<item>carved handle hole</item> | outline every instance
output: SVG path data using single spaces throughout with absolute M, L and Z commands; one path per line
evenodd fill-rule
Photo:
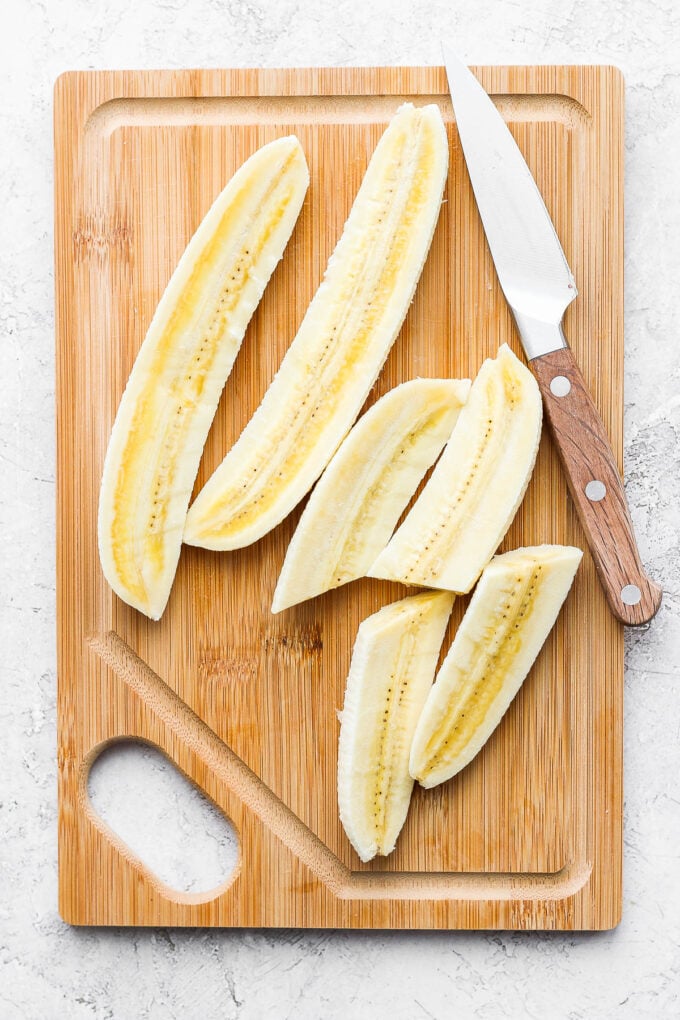
M 183 893 L 202 893 L 224 884 L 239 866 L 240 843 L 234 826 L 163 754 L 151 745 L 128 739 L 115 742 L 104 749 L 94 761 L 88 776 L 88 792 L 95 814 L 163 884 Z

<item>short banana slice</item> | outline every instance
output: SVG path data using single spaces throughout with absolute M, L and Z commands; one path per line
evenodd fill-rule
M 386 606 L 362 622 L 357 633 L 342 711 L 338 764 L 338 790 L 340 817 L 347 834 L 362 861 L 368 861 L 378 854 L 387 855 L 393 850 L 407 814 L 413 785 L 409 772 L 409 752 L 418 717 L 431 686 L 442 641 L 453 603 L 453 594 L 442 592 L 416 595 Z
M 433 105 L 417 109 L 407 103 L 396 113 L 374 152 L 341 237 L 330 260 L 324 278 L 276 375 L 251 421 L 198 496 L 187 515 L 184 541 L 219 551 L 250 545 L 277 525 L 305 495 L 324 468 L 353 423 L 401 327 L 428 252 L 440 208 L 448 164 L 448 142 L 439 109 Z
M 410 773 L 425 787 L 430 788 L 448 780 L 472 760 L 497 726 L 529 671 L 554 623 L 570 588 L 582 556 L 581 550 L 571 547 L 545 545 L 517 549 L 494 558 L 484 571 L 445 660 L 430 691 L 416 729 L 410 756 Z
M 535 461 L 541 434 L 542 404 L 539 388 L 531 373 L 504 344 L 495 359 L 484 361 L 448 443 L 430 479 L 405 521 L 368 571 L 369 576 L 468 593 L 501 542 L 524 495 Z
M 292 232 L 308 186 L 308 168 L 298 140 L 291 135 L 264 146 L 244 163 L 212 205 L 182 256 L 161 299 L 133 367 L 117 413 L 106 456 L 99 502 L 99 552 L 104 573 L 113 590 L 126 602 L 155 620 L 161 616 L 170 592 L 180 551 L 186 512 L 203 447 L 227 376 L 230 372 L 249 321 Z
M 388 540 L 400 516 L 425 473 L 434 462 L 450 435 L 470 388 L 469 380 L 416 379 L 397 386 L 380 399 L 354 426 L 337 451 L 314 489 L 288 548 L 274 596 L 272 612 L 277 612 L 364 575 Z

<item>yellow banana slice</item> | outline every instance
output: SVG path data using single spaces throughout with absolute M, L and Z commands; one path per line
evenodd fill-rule
M 521 502 L 533 470 L 541 434 L 542 404 L 539 388 L 532 374 L 504 344 L 495 359 L 485 361 L 472 385 L 469 396 L 446 447 L 428 483 L 402 525 L 368 571 L 369 576 L 468 593 L 501 542 Z
M 582 556 L 581 550 L 571 547 L 546 545 L 517 549 L 494 558 L 484 571 L 445 660 L 430 691 L 415 731 L 410 758 L 410 774 L 425 787 L 433 787 L 449 779 L 467 765 L 480 750 L 500 721 L 529 671 L 554 623 L 570 588 Z
M 293 509 L 319 476 L 357 416 L 398 333 L 410 303 L 428 251 L 439 212 L 448 164 L 448 143 L 442 118 L 436 105 L 418 109 L 407 103 L 398 110 L 377 146 L 323 280 L 282 363 L 253 418 L 196 499 L 187 516 L 184 541 L 219 551 L 247 546 L 272 529 Z
M 380 399 L 355 425 L 340 446 L 313 491 L 288 548 L 274 596 L 272 609 L 274 613 L 364 575 L 388 540 L 400 516 L 424 475 L 436 459 L 450 435 L 470 388 L 469 380 L 416 379 L 397 386 Z
M 302 205 L 309 178 L 304 154 L 296 137 L 284 137 L 263 147 L 243 164 L 213 204 L 183 254 L 160 301 L 134 365 L 118 409 L 105 460 L 99 503 L 99 550 L 103 571 L 111 587 L 123 600 L 153 619 L 160 618 L 169 596 L 180 551 L 186 512 L 203 447 L 226 379 L 231 370 L 248 323 L 289 238 Z
M 363 862 L 379 854 L 386 855 L 393 850 L 407 814 L 413 785 L 409 772 L 409 754 L 416 723 L 431 686 L 442 641 L 453 603 L 453 594 L 443 592 L 415 595 L 385 607 L 362 622 L 357 633 L 342 711 L 338 763 L 338 790 L 340 817 L 349 839 Z

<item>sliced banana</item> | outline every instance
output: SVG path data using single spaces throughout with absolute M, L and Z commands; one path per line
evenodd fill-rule
M 338 792 L 340 816 L 347 835 L 363 862 L 379 854 L 386 855 L 393 850 L 407 814 L 413 785 L 409 772 L 409 753 L 416 724 L 432 682 L 441 645 L 454 598 L 449 592 L 417 594 L 385 607 L 362 622 L 357 633 L 342 711 L 338 763 Z
M 364 575 L 388 540 L 400 516 L 425 473 L 434 462 L 450 435 L 470 388 L 469 380 L 416 379 L 397 386 L 380 399 L 354 426 L 337 451 L 313 491 L 288 548 L 273 599 L 272 612 L 277 612 Z
M 484 571 L 445 660 L 429 693 L 415 732 L 410 758 L 410 774 L 428 789 L 448 780 L 468 764 L 480 750 L 500 721 L 529 671 L 554 623 L 570 588 L 582 556 L 581 549 L 552 545 L 516 549 L 494 558 Z
M 448 167 L 448 142 L 439 109 L 433 105 L 417 109 L 406 103 L 396 114 L 378 144 L 324 278 L 285 357 L 258 410 L 189 509 L 184 537 L 186 543 L 217 550 L 235 549 L 253 543 L 279 523 L 303 497 L 321 473 L 356 418 L 401 327 L 428 252 L 438 215 Z
M 153 619 L 161 617 L 170 592 L 180 552 L 186 512 L 207 433 L 249 321 L 292 232 L 308 186 L 309 177 L 304 154 L 296 137 L 281 138 L 261 148 L 241 166 L 211 207 L 186 248 L 162 296 L 132 370 L 117 413 L 106 456 L 99 500 L 99 549 L 103 572 L 114 591 L 127 603 Z
M 532 374 L 504 344 L 495 359 L 485 361 L 472 385 L 469 396 L 444 451 L 432 475 L 410 513 L 368 571 L 369 576 L 464 593 L 469 591 L 501 542 L 521 502 L 533 470 L 541 434 L 542 404 L 540 392 Z

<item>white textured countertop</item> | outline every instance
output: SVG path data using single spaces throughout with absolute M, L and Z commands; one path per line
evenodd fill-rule
M 116 1018 L 379 1018 L 506 1018 L 668 1018 L 680 1015 L 680 795 L 676 783 L 680 768 L 680 289 L 676 280 L 680 262 L 680 7 L 673 0 L 255 0 L 18 0 L 1 8 L 0 59 L 3 140 L 0 146 L 2 398 L 0 402 L 0 629 L 2 740 L 0 763 L 0 1018 Z M 644 561 L 667 592 L 661 611 L 650 627 L 627 634 L 625 725 L 625 876 L 623 921 L 616 931 L 594 934 L 370 933 L 69 929 L 56 909 L 55 655 L 52 196 L 52 85 L 60 71 L 78 68 L 439 63 L 439 39 L 446 34 L 470 63 L 615 63 L 626 75 L 626 484 Z

